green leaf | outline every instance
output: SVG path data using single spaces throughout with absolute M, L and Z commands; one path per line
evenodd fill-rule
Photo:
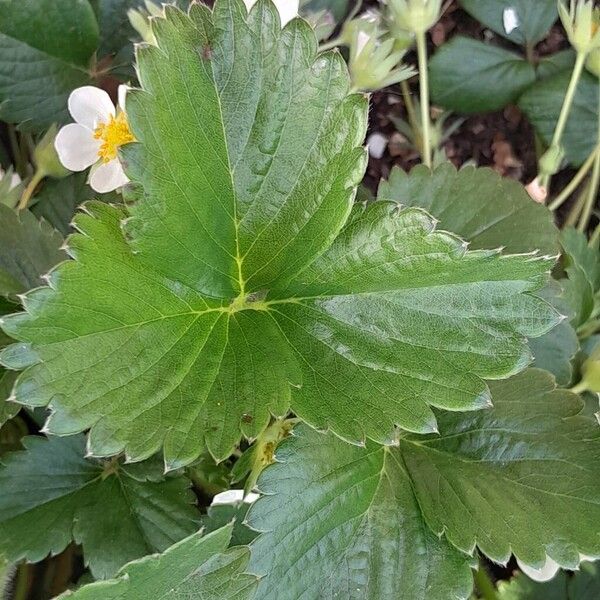
M 430 61 L 431 94 L 434 102 L 448 109 L 463 113 L 483 112 L 499 110 L 516 101 L 519 97 L 536 79 L 535 68 L 520 56 L 504 49 L 461 36 L 455 36 L 438 50 Z
M 555 0 L 490 0 L 460 0 L 461 6 L 472 16 L 484 25 L 512 42 L 523 45 L 533 45 L 545 38 L 551 27 L 558 18 L 557 4 Z M 507 9 L 514 11 L 519 25 L 509 33 L 504 28 L 504 14 Z
M 60 553 L 72 539 L 83 546 L 85 560 L 96 578 L 112 577 L 125 562 L 157 550 L 161 551 L 196 530 L 198 514 L 192 505 L 193 499 L 188 480 L 182 477 L 162 478 L 160 463 L 127 466 L 84 459 L 85 439 L 82 435 L 63 438 L 28 437 L 23 441 L 27 450 L 2 457 L 4 467 L 0 472 L 0 487 L 5 491 L 0 498 L 0 550 L 13 562 L 24 559 L 34 562 L 41 560 L 47 555 Z
M 20 409 L 19 405 L 12 401 L 8 401 L 17 375 L 17 373 L 5 370 L 0 367 L 0 427 L 18 413 Z
M 26 210 L 16 212 L 6 206 L 0 204 L 0 281 L 0 296 L 13 298 L 17 295 L 38 286 L 43 283 L 42 277 L 54 266 L 68 257 L 61 249 L 63 242 L 62 236 L 43 220 L 39 220 L 30 212 Z
M 534 359 L 532 366 L 551 372 L 556 378 L 558 384 L 562 386 L 568 385 L 572 377 L 572 361 L 579 348 L 578 336 L 569 321 L 573 318 L 572 309 L 560 283 L 552 280 L 548 285 L 537 293 L 541 297 L 554 306 L 559 313 L 568 317 L 561 322 L 552 330 L 542 337 L 528 340 Z
M 0 554 L 0 597 L 4 598 L 8 598 L 10 582 L 14 574 L 14 567 Z
M 600 256 L 597 245 L 593 247 L 589 246 L 586 236 L 572 228 L 565 228 L 561 233 L 560 241 L 564 249 L 565 267 L 568 279 L 561 280 L 565 297 L 573 312 L 571 320 L 576 327 L 584 324 L 594 315 L 597 302 L 596 294 L 600 289 Z
M 537 250 L 549 255 L 559 254 L 558 230 L 554 224 L 553 214 L 543 205 L 533 202 L 520 183 L 501 177 L 491 169 L 467 167 L 458 171 L 451 163 L 444 163 L 432 172 L 424 166 L 413 167 L 409 175 L 397 167 L 393 168 L 387 181 L 381 181 L 378 191 L 378 199 L 387 199 L 396 201 L 403 205 L 423 208 L 439 220 L 440 228 L 455 233 L 468 241 L 472 249 L 504 247 L 510 253 L 525 253 Z
M 348 93 L 348 73 L 337 52 L 317 54 L 315 37 L 302 20 L 294 20 L 281 33 L 274 5 L 260 1 L 248 17 L 240 0 L 217 0 L 213 13 L 196 3 L 189 17 L 172 8 L 155 26 L 159 47 L 142 48 L 138 68 L 144 91 L 133 92 L 126 102 L 137 141 L 126 155 L 134 183 L 143 185 L 144 197 L 127 213 L 122 209 L 91 202 L 75 221 L 82 234 L 71 237 L 68 250 L 75 259 L 52 272 L 50 287 L 30 293 L 25 302 L 27 313 L 5 317 L 3 328 L 20 342 L 2 352 L 2 362 L 14 370 L 29 366 L 14 388 L 19 403 L 53 407 L 47 430 L 61 435 L 91 429 L 89 447 L 94 456 L 106 456 L 125 451 L 132 461 L 148 457 L 163 447 L 168 469 L 191 463 L 206 446 L 217 459 L 227 458 L 243 435 L 255 439 L 274 416 L 283 416 L 290 410 L 316 427 L 328 427 L 350 441 L 394 442 L 398 426 L 421 433 L 435 430 L 435 418 L 428 405 L 457 410 L 487 407 L 490 398 L 484 379 L 505 377 L 525 367 L 530 358 L 523 338 L 542 335 L 559 320 L 551 307 L 530 293 L 541 286 L 552 261 L 531 256 L 503 256 L 494 251 L 467 252 L 462 240 L 434 229 L 433 219 L 419 209 L 400 211 L 395 203 L 377 203 L 363 212 L 360 206 L 343 230 L 364 165 L 362 142 L 366 114 L 364 97 Z
M 205 533 L 209 533 L 226 525 L 233 522 L 233 526 L 231 544 L 232 546 L 249 544 L 258 534 L 245 525 L 245 520 L 250 504 L 243 502 L 238 502 L 233 504 L 218 504 L 209 507 L 206 515 L 201 518 L 201 525 L 204 529 Z
M 491 384 L 494 409 L 463 414 L 439 413 L 440 435 L 421 436 L 403 435 L 396 449 L 368 443 L 365 449 L 346 445 L 330 434 L 322 435 L 301 426 L 276 449 L 276 463 L 264 471 L 257 484 L 263 495 L 251 508 L 247 517 L 250 526 L 262 533 L 252 544 L 252 569 L 267 576 L 261 583 L 260 600 L 271 598 L 329 597 L 341 589 L 343 598 L 468 598 L 470 583 L 467 562 L 453 546 L 469 554 L 477 547 L 495 562 L 506 563 L 513 552 L 522 562 L 539 569 L 548 555 L 564 567 L 577 567 L 581 554 L 597 555 L 600 549 L 597 525 L 600 514 L 600 430 L 595 419 L 579 415 L 583 405 L 577 394 L 555 389 L 552 377 L 544 371 L 531 369 L 508 380 Z
M 209 598 L 213 600 L 251 600 L 254 596 L 257 578 L 245 572 L 250 553 L 246 547 L 238 547 L 227 549 L 231 535 L 232 526 L 228 525 L 203 537 L 200 531 L 174 545 L 158 556 L 150 556 L 128 564 L 121 571 L 117 580 L 93 583 L 85 586 L 73 593 L 68 593 L 60 597 L 75 600 L 155 600 L 192 598 L 196 599 Z
M 96 194 L 86 182 L 88 173 L 82 171 L 61 179 L 47 179 L 42 188 L 35 196 L 35 203 L 30 209 L 38 218 L 42 218 L 65 236 L 71 232 L 70 224 L 77 209 L 82 203 L 94 198 Z
M 539 61 L 537 68 L 537 76 L 540 80 L 554 76 L 563 71 L 567 70 L 572 71 L 576 58 L 576 52 L 571 48 L 543 57 Z
M 68 122 L 67 97 L 72 90 L 89 82 L 88 63 L 98 44 L 98 27 L 93 10 L 87 0 L 61 0 L 60 4 L 54 0 L 0 0 L 0 119 L 12 123 L 19 123 L 23 129 L 41 131 L 53 123 Z
M 349 445 L 330 434 L 323 435 L 303 426 L 295 428 L 294 435 L 281 443 L 276 452 L 277 462 L 262 473 L 257 487 L 266 494 L 251 507 L 247 517 L 250 526 L 263 533 L 251 544 L 251 571 L 263 575 L 257 595 L 261 600 L 295 600 L 299 598 L 340 598 L 356 600 L 377 600 L 399 598 L 414 600 L 468 599 L 472 586 L 469 558 L 430 531 L 422 515 L 400 452 L 370 443 L 364 448 Z
M 576 572 L 570 577 L 562 571 L 551 581 L 540 583 L 531 580 L 521 573 L 509 582 L 500 582 L 498 596 L 499 600 L 590 600 L 600 597 L 600 575 L 597 564 L 591 563 L 582 563 L 580 570 Z
M 575 166 L 579 166 L 586 160 L 593 150 L 596 143 L 596 137 L 589 133 L 598 129 L 598 78 L 584 71 L 578 86 L 562 140 L 566 160 Z M 524 93 L 519 100 L 519 106 L 524 112 L 546 144 L 550 144 L 553 136 L 571 75 L 570 70 L 537 83 Z

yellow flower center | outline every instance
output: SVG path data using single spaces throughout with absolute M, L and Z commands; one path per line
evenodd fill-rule
M 120 146 L 136 141 L 130 130 L 125 114 L 121 112 L 115 117 L 111 115 L 109 122 L 98 125 L 94 132 L 94 138 L 103 141 L 97 153 L 101 160 L 106 163 L 117 158 L 118 149 Z

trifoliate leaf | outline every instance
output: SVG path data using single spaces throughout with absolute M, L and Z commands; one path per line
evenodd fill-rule
M 248 16 L 241 0 L 217 0 L 213 14 L 204 5 L 194 4 L 189 17 L 172 7 L 154 24 L 158 47 L 142 48 L 138 66 L 144 90 L 128 95 L 127 106 L 137 143 L 127 154 L 132 179 L 143 187 L 144 197 L 127 213 L 108 205 L 90 204 L 76 220 L 81 233 L 68 242 L 74 260 L 53 272 L 49 288 L 30 293 L 25 303 L 28 312 L 4 318 L 4 330 L 21 342 L 2 352 L 2 362 L 12 368 L 31 367 L 16 381 L 15 398 L 30 406 L 52 405 L 49 432 L 68 434 L 91 428 L 89 447 L 94 456 L 108 456 L 124 450 L 131 459 L 147 458 L 163 446 L 168 469 L 192 462 L 206 446 L 217 459 L 229 456 L 242 435 L 255 438 L 274 416 L 284 416 L 290 408 L 302 419 L 358 443 L 366 437 L 388 444 L 396 438 L 396 426 L 422 433 L 436 429 L 430 405 L 455 410 L 482 408 L 491 401 L 484 378 L 501 378 L 522 369 L 530 359 L 523 338 L 541 335 L 558 322 L 556 312 L 530 293 L 542 285 L 552 261 L 531 256 L 503 256 L 495 251 L 467 252 L 462 240 L 437 230 L 425 212 L 380 201 L 363 212 L 360 206 L 342 232 L 364 164 L 365 98 L 348 92 L 348 73 L 337 52 L 317 54 L 314 34 L 297 18 L 280 31 L 279 16 L 271 2 L 260 1 Z
M 557 3 L 553 0 L 497 0 L 461 0 L 460 4 L 471 15 L 485 26 L 513 42 L 523 45 L 529 44 L 533 46 L 547 35 L 550 28 L 558 18 Z
M 75 88 L 86 84 L 90 77 L 87 69 L 90 59 L 98 44 L 98 26 L 92 8 L 87 0 L 63 0 L 59 3 L 54 0 L 0 0 L 0 118 L 11 123 L 21 123 L 21 128 L 42 131 L 53 123 L 68 122 L 67 101 L 69 93 Z
M 407 471 L 398 452 L 370 443 L 364 448 L 348 445 L 331 434 L 323 435 L 301 425 L 277 450 L 277 463 L 264 471 L 259 480 L 258 488 L 266 494 L 252 506 L 247 516 L 250 526 L 262 532 L 252 545 L 251 571 L 263 575 L 257 596 L 262 600 L 295 600 L 299 598 L 342 598 L 366 600 L 381 600 L 385 598 L 409 598 L 413 600 L 446 600 L 450 597 L 467 599 L 473 586 L 468 558 L 429 530 L 420 511 Z
M 46 274 L 50 269 L 68 257 L 61 249 L 63 241 L 62 236 L 43 220 L 38 220 L 33 214 L 26 210 L 19 211 L 18 213 L 6 206 L 0 205 L 0 296 L 13 298 L 17 295 L 38 286 L 43 283 L 41 276 Z
M 540 568 L 548 555 L 564 567 L 576 567 L 580 554 L 598 555 L 600 545 L 597 523 L 600 516 L 600 430 L 595 420 L 578 414 L 583 406 L 577 394 L 555 388 L 550 374 L 533 368 L 506 381 L 492 384 L 493 410 L 439 414 L 440 435 L 401 437 L 397 448 L 367 444 L 366 448 L 350 447 L 329 434 L 322 435 L 301 426 L 277 448 L 275 464 L 264 471 L 257 484 L 264 495 L 251 508 L 247 517 L 250 526 L 263 533 L 252 543 L 252 569 L 266 576 L 261 585 L 260 600 L 271 598 L 351 598 L 424 598 L 431 599 L 467 598 L 471 584 L 466 559 L 448 543 L 465 552 L 473 552 L 476 545 L 494 561 L 505 563 L 513 552 L 523 563 Z
M 248 547 L 238 547 L 227 549 L 233 527 L 229 525 L 203 536 L 201 532 L 194 534 L 169 548 L 160 556 L 150 556 L 128 564 L 120 571 L 118 579 L 86 585 L 73 593 L 68 593 L 61 597 L 73 600 L 146 600 L 181 599 L 186 598 L 218 600 L 251 600 L 255 593 L 257 578 L 245 572 L 249 557 Z
M 440 221 L 439 228 L 455 233 L 468 241 L 473 249 L 504 247 L 507 252 L 521 253 L 537 250 L 552 256 L 559 253 L 558 234 L 552 212 L 542 205 L 533 201 L 520 183 L 500 176 L 490 169 L 466 167 L 458 171 L 451 163 L 444 163 L 432 172 L 424 166 L 414 167 L 409 174 L 398 168 L 393 168 L 387 181 L 381 181 L 378 191 L 378 198 L 396 201 L 403 205 L 423 208 Z
M 534 66 L 519 55 L 505 49 L 462 36 L 456 36 L 438 50 L 430 61 L 431 92 L 432 98 L 437 104 L 454 111 L 465 113 L 493 111 L 501 109 L 517 100 L 524 90 L 535 82 L 536 74 Z
M 596 131 L 598 126 L 598 96 L 599 92 L 598 79 L 589 73 L 584 72 L 578 85 L 573 103 L 562 139 L 566 160 L 577 167 L 586 160 L 593 150 L 596 143 L 595 137 L 589 135 L 589 131 Z M 543 140 L 547 145 L 551 143 L 570 79 L 571 73 L 570 69 L 555 76 L 536 83 L 520 97 L 518 104 Z
M 140 471 L 140 466 L 119 465 L 114 460 L 108 463 L 85 459 L 85 440 L 82 435 L 63 438 L 28 437 L 23 441 L 27 450 L 2 457 L 3 467 L 0 471 L 0 488 L 4 491 L 0 498 L 0 550 L 12 561 L 26 559 L 33 562 L 41 560 L 47 555 L 60 553 L 72 539 L 83 546 L 85 560 L 96 578 L 111 577 L 126 562 L 157 550 L 161 551 L 197 529 L 198 514 L 192 505 L 193 499 L 188 480 L 182 477 L 162 478 L 155 465 Z
M 498 593 L 498 600 L 592 600 L 600 597 L 600 575 L 597 564 L 591 563 L 582 563 L 581 568 L 570 577 L 564 572 L 559 572 L 556 577 L 547 582 L 539 582 L 533 581 L 521 573 L 509 582 L 500 582 Z

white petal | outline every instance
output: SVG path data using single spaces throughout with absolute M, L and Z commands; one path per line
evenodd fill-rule
M 118 159 L 114 159 L 107 163 L 100 163 L 93 168 L 90 173 L 89 182 L 90 186 L 98 193 L 107 193 L 123 186 L 129 182 L 128 178 L 125 174 L 121 165 Z
M 130 88 L 126 85 L 122 84 L 118 86 L 118 105 L 122 111 L 126 112 L 125 103 L 126 105 L 126 97 L 127 93 Z
M 79 124 L 73 123 L 65 126 L 60 129 L 56 137 L 54 144 L 59 157 L 60 162 L 68 169 L 72 171 L 81 171 L 87 168 L 93 164 L 98 160 L 98 152 L 101 145 L 101 141 L 94 138 L 91 130 Z
M 21 182 L 22 181 L 20 175 L 19 177 L 18 173 L 13 173 L 11 179 L 11 189 L 12 189 L 18 186 Z
M 557 573 L 559 569 L 559 565 L 547 555 L 546 562 L 542 568 L 536 569 L 524 564 L 517 558 L 517 562 L 522 571 L 531 579 L 538 582 L 545 582 L 551 580 Z
M 115 108 L 109 96 L 105 91 L 93 86 L 84 86 L 74 90 L 69 96 L 68 105 L 69 111 L 76 122 L 92 130 L 96 128 L 99 123 L 107 122 L 115 113 Z
M 503 12 L 503 23 L 506 34 L 510 34 L 511 32 L 519 27 L 519 19 L 517 11 L 514 7 L 506 7 Z
M 274 3 L 279 11 L 282 27 L 286 25 L 290 21 L 298 15 L 299 5 L 299 0 L 274 0 Z
M 244 496 L 244 490 L 238 489 L 231 489 L 233 490 L 228 490 L 215 495 L 210 506 L 221 505 L 230 505 L 240 503 L 242 501 L 249 504 L 253 503 L 260 495 L 251 492 Z

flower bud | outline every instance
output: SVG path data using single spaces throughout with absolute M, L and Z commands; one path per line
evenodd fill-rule
M 33 152 L 33 159 L 37 170 L 47 176 L 60 179 L 68 176 L 71 172 L 63 166 L 60 161 L 54 144 L 58 129 L 56 125 L 52 125 L 44 135 L 35 148 Z
M 600 79 L 600 48 L 597 48 L 591 52 L 588 57 L 586 63 L 586 67 L 588 71 Z
M 395 43 L 393 38 L 382 39 L 380 30 L 371 23 L 365 23 L 363 27 L 355 27 L 353 31 L 353 38 L 350 45 L 349 69 L 354 89 L 364 91 L 372 91 L 392 85 L 408 78 L 416 73 L 412 68 L 401 64 L 405 51 L 397 51 L 393 48 Z
M 600 10 L 594 9 L 592 0 L 577 0 L 577 4 L 572 4 L 570 11 L 566 6 L 562 0 L 560 0 L 558 7 L 561 20 L 571 44 L 577 52 L 587 54 L 600 47 Z
M 551 146 L 542 156 L 539 161 L 539 164 L 541 172 L 547 175 L 552 175 L 558 172 L 561 166 L 564 156 L 564 149 L 559 146 Z
M 440 16 L 442 0 L 389 0 L 389 6 L 390 16 L 395 25 L 394 32 L 398 29 L 411 32 L 416 34 L 423 33 L 431 28 L 438 20 Z

